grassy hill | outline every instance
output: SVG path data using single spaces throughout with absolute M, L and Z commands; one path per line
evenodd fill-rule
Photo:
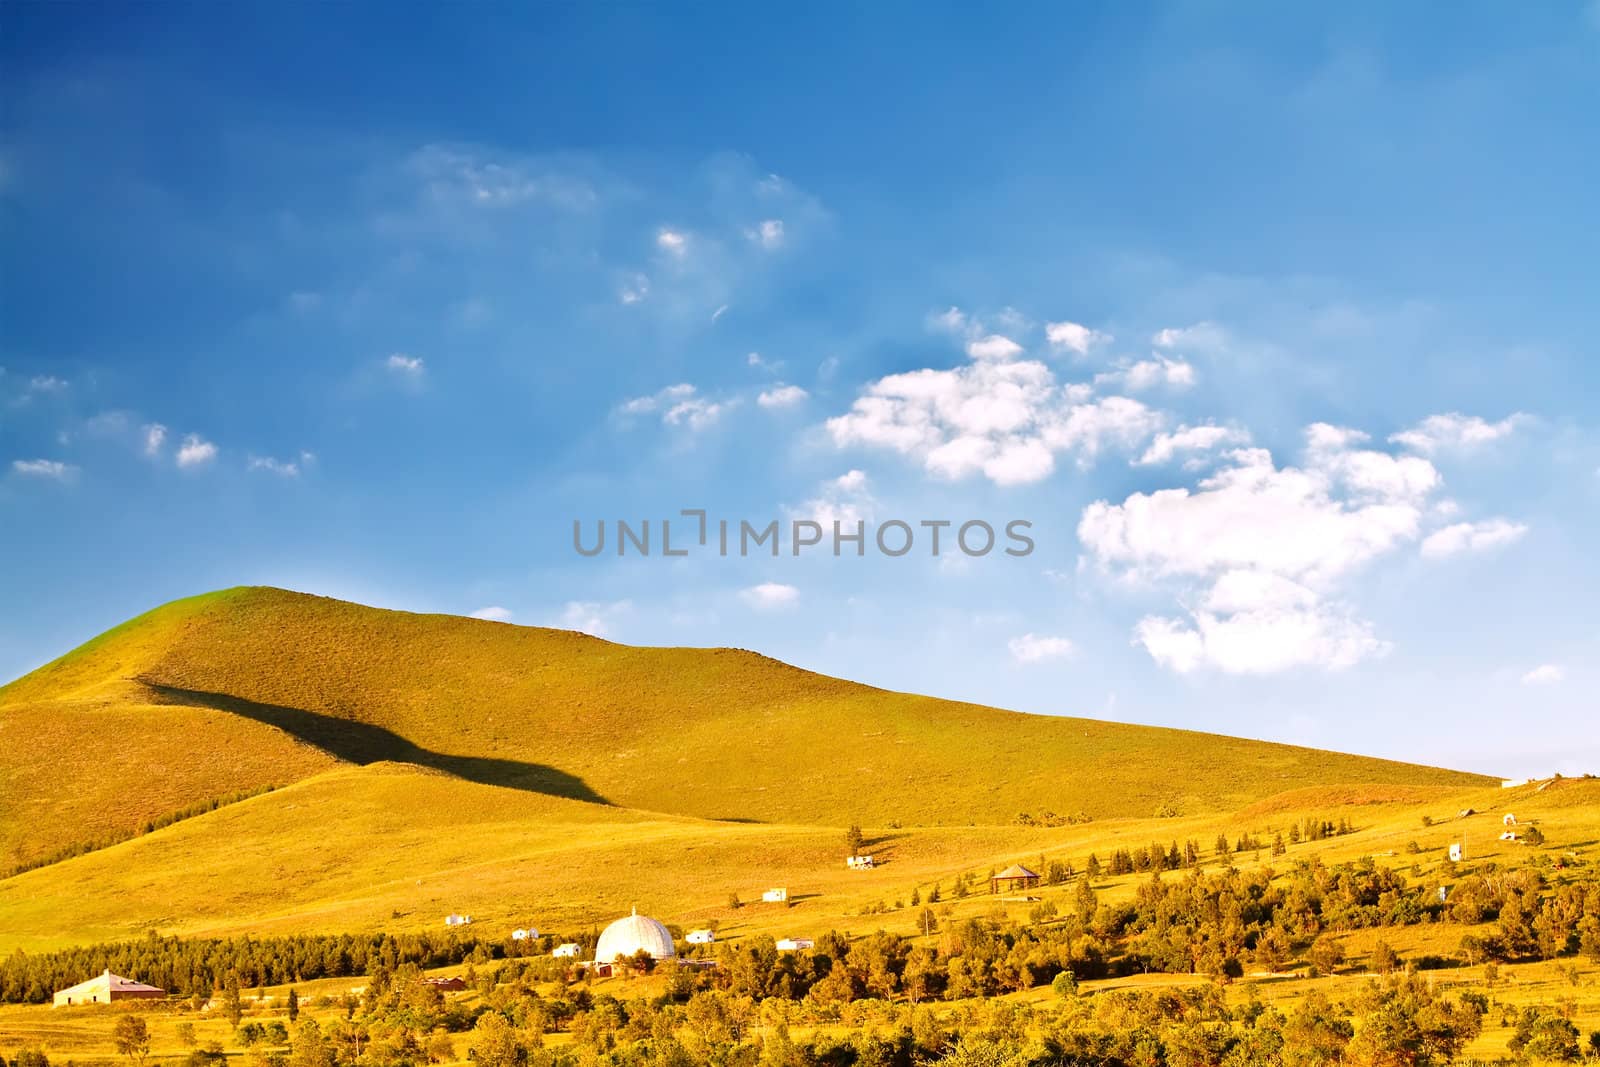
M 134 831 L 179 809 L 222 796 L 300 781 L 342 765 L 401 762 L 472 783 L 605 806 L 709 820 L 818 826 L 1008 824 L 1021 812 L 1147 817 L 1163 806 L 1186 815 L 1231 811 L 1287 790 L 1321 786 L 1469 786 L 1489 781 L 1481 776 L 1276 744 L 1077 718 L 1031 715 L 881 690 L 812 673 L 749 652 L 725 649 L 627 647 L 573 632 L 383 610 L 273 588 L 237 588 L 175 602 L 133 619 L 0 690 L 0 867 L 38 859 L 79 843 Z

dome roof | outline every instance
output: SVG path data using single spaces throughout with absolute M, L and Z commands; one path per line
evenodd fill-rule
M 651 917 L 638 915 L 636 908 L 633 913 L 610 924 L 601 934 L 596 947 L 595 958 L 596 963 L 611 963 L 619 957 L 627 958 L 635 955 L 642 949 L 656 960 L 675 957 L 676 953 L 672 936 L 661 922 Z

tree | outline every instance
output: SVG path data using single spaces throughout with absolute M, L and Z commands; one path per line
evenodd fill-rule
M 1371 962 L 1371 969 L 1381 974 L 1389 974 L 1400 966 L 1400 958 L 1393 948 L 1385 941 L 1379 939 L 1373 948 Z
M 523 1056 L 523 1051 L 509 1022 L 498 1012 L 491 1011 L 480 1016 L 472 1032 L 469 1057 L 480 1067 L 516 1067 Z
M 1345 952 L 1341 943 L 1331 935 L 1324 934 L 1313 943 L 1310 950 L 1310 961 L 1317 970 L 1324 974 L 1332 973 L 1345 962 Z
M 150 1039 L 148 1027 L 143 1017 L 131 1014 L 127 1014 L 119 1018 L 113 1029 L 113 1038 L 117 1052 L 138 1064 L 142 1064 L 148 1055 L 150 1047 Z
M 295 1022 L 299 1016 L 299 1000 L 296 990 L 292 987 L 290 987 L 287 994 L 287 1011 L 288 1017 L 291 1023 Z
M 849 856 L 861 855 L 864 847 L 864 834 L 859 824 L 853 823 L 846 832 L 845 841 Z
M 194 1049 L 197 1044 L 196 1030 L 192 1022 L 179 1022 L 175 1028 L 176 1038 L 187 1048 Z
M 1051 987 L 1056 996 L 1063 998 L 1069 998 L 1075 996 L 1078 991 L 1078 984 L 1075 976 L 1069 968 L 1059 973 L 1052 982 Z
M 335 1060 L 333 1047 L 323 1035 L 315 1020 L 309 1019 L 298 1028 L 295 1036 L 289 1062 L 290 1067 L 333 1067 Z
M 236 971 L 230 971 L 224 983 L 222 1000 L 225 1013 L 232 1027 L 237 1028 L 242 1018 L 242 1005 L 239 976 Z

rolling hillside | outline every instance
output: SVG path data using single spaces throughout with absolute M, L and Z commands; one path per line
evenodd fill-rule
M 881 690 L 808 672 L 749 652 L 725 649 L 633 648 L 566 631 L 383 610 L 271 588 L 237 588 L 174 602 L 130 621 L 0 690 L 0 867 L 39 861 L 73 846 L 126 835 L 183 808 L 237 793 L 290 784 L 346 764 L 405 763 L 474 783 L 603 806 L 710 820 L 821 826 L 1007 824 L 1021 812 L 1146 817 L 1163 806 L 1187 815 L 1232 811 L 1290 789 L 1334 785 L 1471 786 L 1489 781 L 1481 776 L 1275 744 L 1077 718 L 1030 715 Z

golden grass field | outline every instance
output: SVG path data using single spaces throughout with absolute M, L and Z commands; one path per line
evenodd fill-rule
M 683 928 L 717 922 L 720 937 L 920 931 L 909 895 L 942 884 L 941 922 L 1002 907 L 1021 919 L 1032 904 L 949 895 L 955 877 L 1046 857 L 1083 865 L 1089 854 L 1193 838 L 1208 862 L 1217 834 L 1271 836 L 1308 817 L 1350 820 L 1356 833 L 1232 858 L 1239 866 L 1375 857 L 1425 882 L 1448 881 L 1489 862 L 1526 861 L 1527 848 L 1498 841 L 1504 811 L 1541 826 L 1548 856 L 1600 857 L 1600 780 L 1569 780 L 1505 789 L 1484 776 L 1181 731 L 1027 715 L 869 689 L 733 650 L 627 648 L 580 635 L 455 618 L 387 612 L 275 590 L 239 589 L 178 602 L 136 619 L 0 690 L 0 844 L 13 864 L 88 839 L 131 834 L 126 840 L 0 880 L 0 954 L 160 934 L 188 936 L 438 930 L 447 912 L 471 913 L 478 936 L 501 937 L 517 926 L 577 932 L 638 908 Z M 113 1009 L 0 1006 L 0 1054 L 36 1043 L 67 1058 L 110 1058 Z M 1504 966 L 1492 996 L 1502 1004 L 1571 998 L 1582 1030 L 1600 1029 L 1600 973 L 1580 960 L 1576 985 L 1562 963 Z M 1229 995 L 1283 1001 L 1362 980 L 1350 972 L 1318 979 L 1248 975 Z M 1380 931 L 1403 955 L 1452 954 L 1466 928 L 1442 922 Z M 187 805 L 270 784 L 278 788 L 142 834 L 143 824 Z M 842 827 L 859 820 L 880 867 L 846 870 Z M 1093 822 L 1053 827 L 1016 825 L 1018 812 L 1089 813 Z M 177 1055 L 176 1016 L 152 1015 L 156 1056 Z M 1499 1055 L 1509 1035 L 1494 1010 L 1473 1055 Z M 1358 972 L 1379 931 L 1345 935 L 1352 970 Z M 1087 984 L 1086 990 L 1203 980 L 1154 975 Z M 1144 874 L 1097 882 L 1105 900 L 1131 894 Z M 203 1017 L 199 1039 L 234 1042 L 225 1020 Z M 1442 983 L 1482 983 L 1481 967 L 1434 972 Z M 792 904 L 730 906 L 785 885 Z M 348 989 L 349 978 L 301 985 L 303 996 Z M 1067 887 L 1043 887 L 1033 895 L 1066 905 Z M 1462 841 L 1468 859 L 1453 867 L 1445 849 Z M 614 978 L 620 996 L 647 987 Z M 1017 996 L 1047 1003 L 1048 989 Z

